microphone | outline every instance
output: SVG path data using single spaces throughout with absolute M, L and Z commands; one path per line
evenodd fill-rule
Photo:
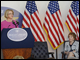
M 10 25 L 11 26 L 10 24 L 8 27 L 8 29 Z
M 10 24 L 8 27 L 8 29 L 10 25 L 11 26 Z
M 19 22 L 17 21 L 16 22 L 19 26 Z
M 15 25 L 16 29 L 17 27 L 14 21 L 11 22 Z

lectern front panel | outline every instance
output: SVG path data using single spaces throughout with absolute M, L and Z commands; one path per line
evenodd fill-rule
M 30 57 L 31 55 L 32 48 L 19 48 L 17 49 L 2 49 L 3 53 L 4 60 L 5 59 L 26 59 Z

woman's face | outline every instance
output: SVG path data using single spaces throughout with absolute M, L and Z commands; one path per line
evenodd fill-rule
M 10 11 L 8 13 L 8 18 L 11 19 L 13 18 L 13 13 L 14 12 Z
M 74 41 L 74 37 L 71 35 L 69 35 L 69 41 Z

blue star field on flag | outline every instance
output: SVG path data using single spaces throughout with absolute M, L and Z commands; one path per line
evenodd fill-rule
M 76 16 L 79 15 L 79 1 L 73 1 L 71 5 L 71 7 L 73 11 Z
M 49 9 L 51 14 L 52 14 L 58 11 L 59 10 L 59 6 L 58 1 L 50 1 L 48 8 Z

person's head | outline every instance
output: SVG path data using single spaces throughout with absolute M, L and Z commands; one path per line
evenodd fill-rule
M 68 35 L 69 41 L 73 41 L 76 40 L 76 34 L 74 32 L 70 32 Z
M 14 12 L 12 9 L 7 9 L 5 12 L 4 17 L 8 19 L 8 18 L 11 19 L 13 18 Z

